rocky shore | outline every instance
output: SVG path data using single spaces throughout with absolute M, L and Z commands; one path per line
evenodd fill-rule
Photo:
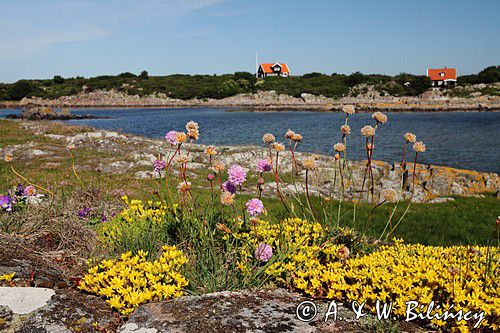
M 168 149 L 164 140 L 152 139 L 85 127 L 81 127 L 59 124 L 58 126 L 79 129 L 68 131 L 65 135 L 47 134 L 49 123 L 22 121 L 22 126 L 39 137 L 41 142 L 48 140 L 55 140 L 64 144 L 92 148 L 96 156 L 105 155 L 109 157 L 94 166 L 95 170 L 105 174 L 131 174 L 136 179 L 153 179 L 161 176 L 153 171 L 153 164 L 159 153 L 166 155 Z M 500 189 L 500 179 L 498 174 L 451 168 L 444 166 L 417 164 L 413 202 L 427 202 L 434 203 L 454 200 L 452 196 L 480 196 L 486 193 L 498 193 Z M 340 199 L 342 195 L 339 188 L 340 178 L 338 164 L 332 156 L 317 156 L 317 168 L 310 176 L 310 193 L 321 197 Z M 399 163 L 389 163 L 381 161 L 373 161 L 373 174 L 376 192 L 374 197 L 378 200 L 380 190 L 395 189 L 400 199 L 409 198 L 412 186 L 412 177 L 408 178 L 406 186 L 402 188 L 400 183 L 404 173 Z M 239 164 L 249 171 L 254 172 L 256 160 L 268 156 L 267 150 L 263 147 L 251 146 L 219 146 L 217 158 L 225 165 Z M 29 160 L 42 155 L 46 159 L 54 159 L 52 163 L 56 163 L 59 152 L 31 141 L 26 144 L 0 148 L 0 157 L 9 152 L 20 158 Z M 366 200 L 366 196 L 358 194 L 365 173 L 366 161 L 349 161 L 347 166 L 352 183 L 346 184 L 344 198 L 350 200 Z M 188 166 L 190 177 L 202 184 L 207 182 L 202 181 L 209 170 L 209 160 L 203 152 L 206 147 L 202 145 L 194 145 L 191 149 L 191 157 Z M 304 193 L 305 170 L 301 170 L 297 176 L 280 185 L 282 191 L 286 193 Z M 280 157 L 280 173 L 285 174 L 292 174 L 292 160 L 289 152 L 283 152 Z M 263 195 L 274 196 L 276 192 L 276 183 L 271 181 L 263 185 Z M 247 193 L 255 195 L 257 190 L 251 183 L 242 188 Z M 299 162 L 312 154 L 298 152 L 295 157 Z M 413 170 L 413 164 L 408 162 L 407 170 Z M 89 169 L 82 165 L 78 168 Z
M 299 97 L 295 97 L 277 93 L 273 91 L 261 91 L 251 94 L 241 94 L 223 99 L 199 99 L 183 100 L 169 98 L 166 94 L 160 93 L 147 96 L 129 95 L 123 92 L 98 90 L 94 91 L 83 90 L 78 94 L 70 96 L 63 96 L 52 100 L 48 100 L 35 97 L 23 99 L 19 102 L 4 102 L 0 107 L 53 107 L 57 108 L 70 107 L 119 107 L 123 108 L 130 107 L 233 107 L 257 110 L 299 110 L 332 111 L 339 110 L 344 104 L 354 104 L 358 110 L 363 111 L 465 111 L 500 111 L 500 97 L 470 93 L 474 96 L 467 98 L 448 97 L 440 90 L 431 90 L 417 97 L 404 97 L 382 96 L 377 92 L 366 88 L 366 92 L 355 97 L 344 97 L 336 99 L 304 93 Z

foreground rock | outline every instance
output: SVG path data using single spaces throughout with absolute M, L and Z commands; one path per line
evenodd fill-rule
M 77 291 L 75 285 L 77 280 L 73 277 L 74 271 L 64 267 L 65 262 L 58 257 L 53 257 L 48 253 L 37 252 L 27 247 L 23 240 L 18 240 L 0 234 L 0 275 L 16 272 L 13 282 L 0 289 L 0 332 L 9 332 L 31 333 L 94 332 L 96 327 L 101 328 L 103 332 L 114 332 L 120 321 L 103 299 Z M 70 262 L 65 265 L 75 265 Z
M 329 320 L 325 323 L 324 319 L 329 305 L 326 301 L 316 301 L 318 312 L 311 321 L 300 321 L 296 314 L 296 309 L 299 304 L 308 299 L 296 293 L 289 292 L 283 289 L 264 289 L 264 290 L 233 292 L 221 292 L 194 297 L 186 297 L 141 306 L 120 329 L 119 333 L 157 333 L 226 332 L 242 333 L 289 332 L 308 333 L 319 332 L 371 332 L 380 330 L 386 327 L 397 327 L 406 332 L 421 332 L 417 327 L 406 323 L 390 322 L 380 322 L 370 315 L 359 320 L 355 320 L 354 312 L 339 303 L 337 321 L 333 321 L 333 316 L 329 316 Z

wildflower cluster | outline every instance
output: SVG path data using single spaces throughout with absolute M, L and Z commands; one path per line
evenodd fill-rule
M 159 234 L 165 229 L 167 222 L 166 216 L 168 212 L 165 204 L 159 201 L 154 202 L 149 200 L 146 204 L 140 200 L 130 200 L 125 196 L 121 198 L 126 202 L 127 207 L 111 219 L 105 223 L 98 224 L 97 232 L 99 240 L 103 245 L 111 250 L 123 248 L 124 242 L 130 242 L 134 239 L 144 242 L 145 236 L 154 232 Z
M 40 202 L 43 195 L 38 195 L 35 187 L 31 185 L 25 187 L 20 184 L 14 189 L 7 190 L 7 195 L 0 196 L 0 209 L 7 212 L 11 212 L 22 207 L 27 204 Z
M 240 259 L 238 266 L 242 273 L 249 273 L 255 264 L 255 260 L 268 263 L 265 269 L 265 274 L 272 278 L 278 284 L 289 286 L 305 291 L 312 295 L 318 295 L 325 285 L 325 277 L 319 272 L 326 264 L 341 266 L 340 260 L 343 256 L 339 256 L 339 252 L 345 245 L 327 241 L 328 230 L 317 222 L 311 222 L 297 218 L 284 219 L 281 223 L 275 223 L 259 220 L 251 230 L 236 233 L 232 236 L 241 241 L 243 245 L 240 250 Z
M 97 265 L 90 268 L 79 284 L 79 289 L 104 297 L 109 305 L 125 315 L 129 314 L 140 305 L 147 302 L 161 300 L 174 297 L 180 297 L 183 293 L 183 288 L 187 286 L 188 282 L 180 272 L 182 268 L 188 261 L 182 251 L 173 246 L 162 246 L 163 253 L 159 259 L 152 261 L 147 260 L 148 253 L 141 251 L 135 256 L 130 252 L 122 254 L 119 260 L 103 260 Z
M 500 264 L 499 258 L 500 252 L 498 248 L 480 248 L 472 249 L 464 246 L 438 247 L 419 245 L 406 245 L 398 242 L 393 246 L 385 246 L 371 254 L 350 259 L 341 267 L 325 267 L 331 276 L 331 282 L 328 286 L 327 296 L 352 301 L 364 302 L 374 312 L 376 300 L 393 303 L 394 314 L 404 317 L 407 301 L 416 300 L 421 304 L 428 304 L 432 301 L 441 306 L 437 313 L 441 313 L 452 305 L 454 312 L 461 310 L 479 312 L 484 311 L 485 319 L 480 325 L 495 330 L 499 329 L 500 318 L 497 311 L 500 291 L 500 284 L 496 277 Z M 445 321 L 434 319 L 430 323 L 445 330 L 457 330 L 469 333 L 474 323 L 463 321 Z

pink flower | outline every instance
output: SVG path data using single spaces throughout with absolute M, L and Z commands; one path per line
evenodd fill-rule
M 165 135 L 165 139 L 168 140 L 166 141 L 173 145 L 177 143 L 176 139 L 177 131 L 172 131 L 174 130 L 170 131 Z
M 272 167 L 268 160 L 264 159 L 262 159 L 257 162 L 257 171 L 260 172 L 267 172 L 271 171 Z
M 264 206 L 261 200 L 254 198 L 255 199 L 251 199 L 245 204 L 248 213 L 249 213 L 250 216 L 256 216 L 262 214 L 264 211 Z
M 241 185 L 246 179 L 246 175 L 247 175 L 243 168 L 240 166 L 235 164 L 228 169 L 228 181 L 235 185 Z
M 254 255 L 256 259 L 262 262 L 267 262 L 271 258 L 273 254 L 273 251 L 270 245 L 264 243 L 260 243 L 256 249 Z

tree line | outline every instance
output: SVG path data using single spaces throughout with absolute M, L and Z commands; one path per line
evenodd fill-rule
M 86 91 L 114 89 L 128 94 L 144 96 L 155 94 L 180 99 L 205 99 L 212 98 L 219 99 L 243 93 L 252 93 L 260 90 L 267 91 L 273 90 L 279 93 L 298 97 L 303 93 L 307 93 L 335 98 L 339 98 L 350 93 L 355 95 L 365 93 L 370 85 L 382 95 L 403 96 L 416 96 L 421 94 L 431 87 L 431 81 L 425 76 L 404 73 L 394 76 L 375 74 L 365 74 L 358 72 L 348 75 L 334 73 L 330 75 L 316 72 L 287 78 L 277 77 L 269 77 L 262 80 L 255 78 L 254 74 L 247 72 L 236 72 L 232 74 L 216 75 L 198 75 L 176 74 L 164 76 L 150 76 L 146 70 L 137 75 L 128 72 L 117 75 L 104 75 L 91 78 L 78 77 L 66 78 L 56 74 L 52 79 L 30 80 L 20 80 L 11 84 L 0 84 L 0 100 L 20 100 L 25 97 L 30 97 L 34 96 L 49 99 L 57 98 L 61 96 L 74 95 L 82 91 L 84 87 Z M 457 84 L 464 85 L 483 83 L 492 83 L 500 81 L 500 66 L 491 66 L 476 74 L 460 76 Z

